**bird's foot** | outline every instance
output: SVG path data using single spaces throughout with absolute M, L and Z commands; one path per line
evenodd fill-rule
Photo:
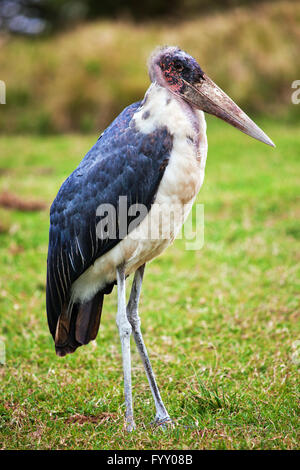
M 156 427 L 159 427 L 164 430 L 171 429 L 169 428 L 174 428 L 174 423 L 169 416 L 163 417 L 156 416 L 154 420 L 154 421 L 151 422 L 151 426 L 152 425 Z
M 132 432 L 136 427 L 135 423 L 133 418 L 127 418 L 126 420 L 125 427 L 127 432 Z

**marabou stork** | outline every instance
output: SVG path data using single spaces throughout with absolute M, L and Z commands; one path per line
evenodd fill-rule
M 96 338 L 100 322 L 104 294 L 109 294 L 116 283 L 118 292 L 117 324 L 121 341 L 123 364 L 127 431 L 134 429 L 131 383 L 130 337 L 132 332 L 146 372 L 156 407 L 155 423 L 162 424 L 168 422 L 170 418 L 161 398 L 141 333 L 138 306 L 145 264 L 157 256 L 172 242 L 187 216 L 203 181 L 207 152 L 205 112 L 215 115 L 252 137 L 271 146 L 273 142 L 202 70 L 195 59 L 177 47 L 162 47 L 154 51 L 148 63 L 151 82 L 143 100 L 128 106 L 103 133 L 78 166 L 62 185 L 51 207 L 46 291 L 48 324 L 55 343 L 56 353 L 61 356 L 74 352 L 76 348 Z M 129 300 L 126 307 L 125 278 L 135 272 Z M 154 223 L 160 236 L 150 236 L 149 227 Z M 170 221 L 169 212 L 176 206 L 172 228 L 168 227 Z M 127 211 L 128 217 L 121 217 L 120 200 Z M 116 217 L 107 219 L 109 207 L 114 209 Z M 107 225 L 99 230 L 98 224 L 105 220 Z

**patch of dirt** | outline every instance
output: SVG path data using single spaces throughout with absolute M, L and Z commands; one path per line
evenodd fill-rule
M 9 227 L 5 225 L 1 222 L 0 223 L 0 234 L 3 233 L 7 233 L 9 231 Z
M 24 252 L 24 247 L 20 245 L 15 244 L 17 243 L 13 243 L 8 247 L 10 248 L 8 250 L 10 254 L 15 255 L 19 254 L 23 252 Z
M 31 200 L 25 200 L 19 196 L 7 191 L 3 191 L 5 192 L 0 193 L 0 207 L 8 209 L 16 209 L 22 211 L 37 211 L 44 210 L 48 205 L 43 201 L 30 199 Z
M 54 173 L 54 169 L 51 167 L 37 167 L 33 169 L 33 173 L 37 175 L 52 175 Z
M 0 167 L 0 176 L 9 174 L 14 173 L 13 169 Z
M 98 415 L 88 415 L 76 414 L 72 416 L 69 417 L 66 421 L 66 423 L 71 424 L 76 423 L 80 425 L 87 423 L 102 424 L 110 420 L 115 421 L 117 417 L 117 413 L 102 412 L 104 413 L 102 413 Z

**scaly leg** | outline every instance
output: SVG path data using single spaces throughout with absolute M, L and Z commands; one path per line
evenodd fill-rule
M 126 299 L 125 270 L 124 265 L 117 267 L 117 276 L 118 298 L 118 308 L 116 320 L 117 326 L 118 326 L 121 343 L 123 364 L 124 382 L 124 387 L 126 411 L 126 427 L 127 431 L 132 431 L 135 427 L 133 416 L 132 394 L 131 377 L 131 368 L 130 345 L 130 337 L 132 330 L 131 326 L 127 318 L 126 311 Z
M 145 265 L 143 265 L 136 271 L 132 285 L 129 301 L 127 307 L 127 316 L 132 329 L 137 348 L 142 360 L 149 383 L 152 394 L 154 399 L 156 410 L 155 422 L 160 425 L 171 421 L 170 417 L 161 398 L 160 394 L 148 355 L 146 347 L 144 343 L 140 327 L 140 320 L 138 312 L 138 306 L 140 295 L 144 271 Z

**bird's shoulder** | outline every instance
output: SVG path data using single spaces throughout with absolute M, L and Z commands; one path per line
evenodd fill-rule
M 129 134 L 134 132 L 130 127 L 130 123 L 134 114 L 140 106 L 141 102 L 136 102 L 125 108 L 100 136 L 96 142 L 87 153 L 77 167 L 67 178 L 61 186 L 56 197 L 51 205 L 50 213 L 58 209 L 60 203 L 62 200 L 65 206 L 67 201 L 71 202 L 81 188 L 87 189 L 84 185 L 84 181 L 88 181 L 93 182 L 95 178 L 104 179 L 107 171 L 111 172 L 113 177 L 113 172 L 118 170 L 119 159 L 114 157 L 122 154 L 123 147 L 130 138 Z M 109 169 L 107 167 L 109 161 Z
M 61 220 L 67 211 L 69 215 L 74 212 L 79 213 L 87 210 L 87 204 L 92 204 L 104 202 L 113 202 L 114 196 L 111 191 L 116 195 L 126 195 L 137 190 L 137 185 L 141 185 L 143 179 L 148 185 L 150 176 L 155 173 L 152 183 L 159 179 L 165 167 L 172 148 L 172 137 L 166 128 L 160 127 L 149 134 L 144 134 L 137 129 L 133 118 L 135 113 L 139 110 L 143 103 L 139 101 L 125 108 L 120 114 L 101 135 L 76 168 L 64 182 L 52 204 L 50 211 L 51 222 L 55 223 L 55 219 L 58 214 Z

